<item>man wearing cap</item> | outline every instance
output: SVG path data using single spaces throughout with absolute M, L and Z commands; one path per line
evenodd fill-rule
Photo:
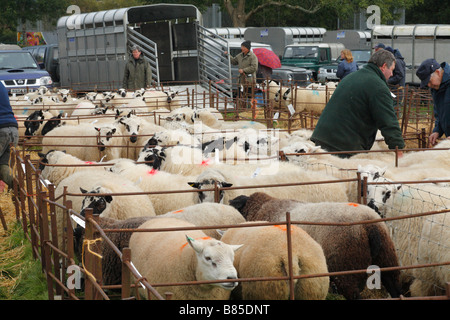
M 379 50 L 370 57 L 367 65 L 363 68 L 346 76 L 339 84 L 324 109 L 310 139 L 317 145 L 330 152 L 370 150 L 375 142 L 377 131 L 380 130 L 389 149 L 403 149 L 405 144 L 396 114 L 393 107 L 393 100 L 386 81 L 391 77 L 395 66 L 395 58 L 393 54 L 385 50 Z M 337 155 L 343 158 L 347 158 L 355 154 L 343 152 Z
M 255 54 L 251 50 L 251 41 L 244 41 L 241 45 L 241 52 L 235 57 L 230 56 L 230 62 L 234 65 L 238 65 L 240 75 L 239 76 L 238 83 L 243 85 L 251 83 L 254 85 L 256 82 L 256 74 L 258 67 L 258 60 Z
M 378 43 L 374 48 L 375 52 L 381 49 L 385 49 L 385 45 L 382 43 Z
M 416 74 L 421 81 L 420 86 L 421 88 L 430 87 L 433 99 L 434 107 L 435 125 L 433 131 L 429 137 L 429 141 L 432 147 L 437 143 L 437 139 L 441 137 L 444 133 L 448 140 L 450 137 L 450 66 L 446 61 L 440 64 L 434 59 L 427 59 L 420 65 L 416 72 Z
M 126 63 L 125 68 L 123 82 L 123 88 L 131 90 L 135 90 L 143 88 L 148 88 L 153 84 L 151 68 L 149 62 L 144 59 L 142 52 L 139 46 L 136 45 L 131 48 L 132 54 L 128 62 Z

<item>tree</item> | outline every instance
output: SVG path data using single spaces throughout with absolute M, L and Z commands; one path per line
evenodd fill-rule
M 246 7 L 246 0 L 239 0 L 235 1 L 229 0 L 223 0 L 223 4 L 226 10 L 230 16 L 233 22 L 233 27 L 245 27 L 248 20 L 256 13 L 270 6 L 280 7 L 284 7 L 288 9 L 297 11 L 298 10 L 305 13 L 312 14 L 316 12 L 320 9 L 322 4 L 321 1 L 307 0 L 303 6 L 291 4 L 285 1 L 266 1 L 249 10 Z

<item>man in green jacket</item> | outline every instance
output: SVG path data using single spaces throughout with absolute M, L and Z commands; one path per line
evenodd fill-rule
M 124 73 L 123 84 L 123 89 L 135 90 L 143 88 L 148 88 L 153 84 L 152 75 L 152 71 L 149 62 L 145 60 L 142 54 L 141 50 L 139 46 L 134 46 L 130 49 L 132 50 L 132 55 L 129 60 L 126 64 Z
M 393 106 L 393 99 L 387 84 L 387 79 L 392 76 L 395 65 L 395 58 L 393 54 L 381 48 L 373 54 L 365 67 L 345 77 L 339 84 L 323 111 L 316 126 L 311 139 L 317 145 L 330 152 L 341 151 L 369 150 L 374 145 L 377 130 L 380 130 L 389 149 L 403 149 L 405 145 L 396 115 Z M 351 157 L 352 153 L 338 155 L 342 157 Z

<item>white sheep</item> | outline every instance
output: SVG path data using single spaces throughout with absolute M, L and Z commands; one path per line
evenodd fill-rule
M 110 181 L 129 190 L 129 192 L 143 192 L 140 188 L 136 187 L 134 183 L 123 177 L 119 177 L 113 173 L 103 170 L 85 171 L 76 172 L 63 179 L 62 179 L 55 189 L 55 198 L 59 198 L 57 201 L 58 204 L 63 205 L 63 198 L 61 196 L 66 188 L 68 193 L 76 194 L 78 195 L 70 195 L 66 196 L 66 200 L 72 200 L 72 209 L 76 212 L 80 213 L 82 209 L 83 196 L 80 190 L 81 187 L 86 190 L 90 190 L 99 183 L 103 181 Z M 56 220 L 57 220 L 59 243 L 61 243 L 63 226 L 68 225 L 62 222 L 68 217 L 63 212 L 62 208 L 58 206 L 56 208 Z M 139 199 L 136 197 L 145 198 L 145 204 L 151 203 L 147 196 L 136 196 L 135 201 L 137 206 L 144 206 L 139 204 Z M 75 227 L 76 223 L 71 224 Z
M 230 244 L 243 244 L 242 248 L 236 252 L 234 262 L 239 278 L 283 277 L 289 274 L 289 260 L 287 244 L 286 225 L 251 227 L 246 227 L 246 222 L 241 227 L 227 229 L 220 240 Z M 321 246 L 303 230 L 292 224 L 291 228 L 292 275 L 296 276 L 328 273 L 325 256 Z M 254 281 L 242 282 L 232 293 L 232 298 L 239 300 L 288 300 L 290 291 L 288 281 L 273 280 L 275 281 Z M 329 276 L 322 277 L 294 279 L 294 299 L 299 300 L 322 300 L 326 298 L 329 287 Z
M 110 218 L 120 220 L 125 220 L 130 218 L 148 216 L 156 216 L 155 211 L 152 203 L 148 197 L 144 194 L 136 195 L 119 195 L 122 193 L 145 192 L 137 186 L 132 187 L 118 183 L 117 181 L 103 180 L 94 185 L 91 189 L 87 189 L 80 188 L 81 193 L 89 193 L 90 195 L 86 195 L 82 202 L 81 211 L 82 216 L 85 209 L 89 208 L 93 208 L 93 214 L 98 214 L 102 217 Z M 112 193 L 116 195 L 107 195 Z M 98 195 L 92 195 L 93 194 L 100 194 Z
M 193 281 L 230 280 L 237 279 L 237 272 L 233 265 L 234 253 L 241 245 L 229 245 L 217 240 L 207 237 L 204 232 L 197 230 L 190 231 L 150 232 L 135 232 L 130 239 L 132 261 L 135 267 L 150 284 L 165 283 L 175 283 Z M 154 287 L 162 294 L 169 291 L 173 294 L 172 299 L 179 300 L 199 300 L 203 299 L 212 300 L 229 300 L 231 290 L 237 286 L 237 282 L 226 282 L 198 285 L 159 287 Z M 182 220 L 171 218 L 164 219 L 152 219 L 141 225 L 139 229 L 191 227 L 195 229 L 195 225 Z M 141 294 L 146 295 L 146 290 Z
M 387 223 L 391 231 L 393 240 L 396 246 L 399 258 L 403 266 L 417 265 L 432 263 L 448 262 L 450 258 L 450 251 L 448 247 L 450 236 L 450 214 L 448 212 L 439 214 L 391 221 Z M 400 185 L 389 179 L 380 177 L 373 182 L 390 182 L 390 184 L 381 184 L 373 185 L 369 188 L 368 205 L 373 208 L 383 217 L 392 218 L 420 213 L 439 211 L 448 209 L 450 205 L 450 189 L 446 187 L 441 187 L 430 184 L 410 185 Z M 446 266 L 428 268 L 422 268 L 404 271 L 405 275 L 414 277 L 410 288 L 411 296 L 444 295 L 446 285 L 450 280 L 450 268 Z
M 334 177 L 318 172 L 299 171 L 279 172 L 275 174 L 259 175 L 252 178 L 236 175 L 234 174 L 233 170 L 229 171 L 209 169 L 200 174 L 195 181 L 192 181 L 191 186 L 198 189 L 214 189 L 216 183 L 220 187 L 244 187 L 255 186 L 255 188 L 221 190 L 219 194 L 219 198 L 220 202 L 225 203 L 239 195 L 243 194 L 248 195 L 258 190 L 256 186 L 268 185 L 285 184 L 301 182 L 338 181 Z M 344 188 L 341 183 L 333 183 L 321 184 L 299 185 L 276 187 L 264 187 L 265 191 L 272 196 L 281 199 L 294 199 L 307 202 L 321 202 L 325 201 L 338 202 L 348 201 L 348 197 L 345 186 Z M 204 191 L 193 195 L 196 203 L 207 202 L 214 202 L 214 191 Z
M 146 192 L 176 191 L 181 190 L 192 190 L 188 183 L 195 177 L 179 175 L 153 169 L 144 164 L 140 164 L 136 165 L 133 160 L 121 159 L 116 162 L 109 170 L 136 183 L 137 186 Z M 152 201 L 156 215 L 159 215 L 195 204 L 193 198 L 192 193 L 172 193 L 148 194 L 149 199 Z
M 40 160 L 39 168 L 44 179 L 46 179 L 56 186 L 58 186 L 61 181 L 76 172 L 87 170 L 103 171 L 110 168 L 111 161 L 107 163 L 105 162 L 103 166 L 96 166 L 97 162 L 85 161 L 63 151 L 52 150 L 44 154 L 39 152 Z
M 101 124 L 98 126 L 88 123 L 84 123 L 74 126 L 64 126 L 58 127 L 49 132 L 42 140 L 42 153 L 46 153 L 51 150 L 66 150 L 66 152 L 82 160 L 89 161 L 100 161 L 106 154 L 107 160 L 111 160 L 121 158 L 123 149 L 121 146 L 125 146 L 124 138 L 119 128 L 115 125 Z

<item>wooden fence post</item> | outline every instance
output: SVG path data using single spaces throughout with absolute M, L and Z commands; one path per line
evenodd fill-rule
M 131 249 L 127 247 L 123 249 L 122 254 L 122 286 L 121 291 L 122 289 L 121 295 L 122 299 L 126 299 L 130 297 L 131 295 L 131 274 L 126 262 L 131 262 Z
M 98 215 L 94 216 L 91 209 L 85 209 L 85 220 L 86 224 L 85 233 L 85 237 L 83 245 L 84 257 L 84 264 L 83 266 L 86 274 L 85 285 L 85 296 L 86 300 L 97 300 L 99 297 L 99 293 L 94 283 L 101 285 L 102 281 L 101 257 L 98 253 L 100 250 L 100 246 L 96 243 L 99 238 L 98 232 L 96 232 L 92 220 L 98 220 Z

